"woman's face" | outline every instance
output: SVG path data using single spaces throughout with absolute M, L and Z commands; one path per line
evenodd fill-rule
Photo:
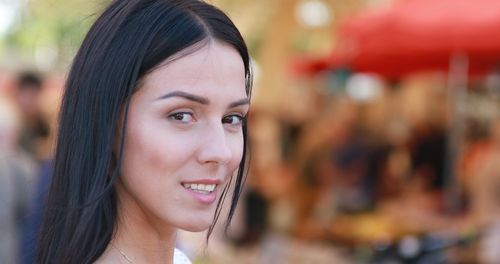
M 120 216 L 145 220 L 154 225 L 168 226 L 193 231 L 205 230 L 212 222 L 218 198 L 229 178 L 234 174 L 242 158 L 243 148 L 242 119 L 248 111 L 248 98 L 245 88 L 245 75 L 243 62 L 237 51 L 229 45 L 217 41 L 213 41 L 193 53 L 167 63 L 144 77 L 138 90 L 131 98 L 125 137 L 124 157 L 117 189 Z

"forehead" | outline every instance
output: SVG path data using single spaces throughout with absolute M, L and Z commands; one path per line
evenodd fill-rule
M 175 90 L 179 90 L 201 94 L 206 96 L 223 94 L 230 97 L 246 97 L 244 64 L 242 59 L 238 52 L 231 45 L 216 41 L 210 41 L 205 45 L 197 49 L 192 52 L 170 61 L 168 61 L 144 77 L 139 92 L 145 94 L 152 96 Z

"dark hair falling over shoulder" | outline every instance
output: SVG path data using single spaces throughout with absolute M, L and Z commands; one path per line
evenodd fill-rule
M 60 122 L 55 157 L 53 178 L 37 250 L 37 263 L 93 263 L 105 250 L 112 237 L 117 219 L 117 203 L 114 188 L 114 182 L 119 174 L 129 102 L 141 78 L 164 61 L 192 48 L 201 47 L 211 40 L 217 40 L 229 44 L 239 52 L 245 67 L 247 93 L 250 97 L 251 83 L 250 63 L 248 52 L 240 33 L 228 17 L 216 7 L 199 0 L 115 0 L 102 14 L 90 29 L 75 58 L 68 77 L 60 115 Z M 247 132 L 247 121 L 243 120 L 244 152 L 234 184 L 234 189 L 226 229 L 234 212 L 243 184 L 246 172 Z M 220 213 L 221 198 L 207 239 Z M 121 153 L 113 153 L 112 146 L 117 141 Z M 118 127 L 118 119 L 124 109 L 124 122 Z M 121 129 L 121 138 L 115 139 L 115 129 Z M 229 185 L 224 190 L 223 198 L 227 192 Z

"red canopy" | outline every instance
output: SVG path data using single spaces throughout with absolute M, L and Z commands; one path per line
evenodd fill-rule
M 391 8 L 381 10 L 362 13 L 345 22 L 340 28 L 340 44 L 328 58 L 310 61 L 308 64 L 316 66 L 311 69 L 316 70 L 345 66 L 355 71 L 377 73 L 389 77 L 397 77 L 414 71 L 431 70 L 448 70 L 450 59 L 454 54 L 466 55 L 469 60 L 469 69 L 473 72 L 485 72 L 500 65 L 500 0 L 408 0 L 400 2 Z M 306 71 L 308 67 L 302 66 Z

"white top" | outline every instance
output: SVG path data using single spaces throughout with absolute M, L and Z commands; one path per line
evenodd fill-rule
M 192 263 L 184 253 L 180 250 L 176 248 L 175 247 L 174 252 L 173 263 L 176 264 L 192 264 Z

